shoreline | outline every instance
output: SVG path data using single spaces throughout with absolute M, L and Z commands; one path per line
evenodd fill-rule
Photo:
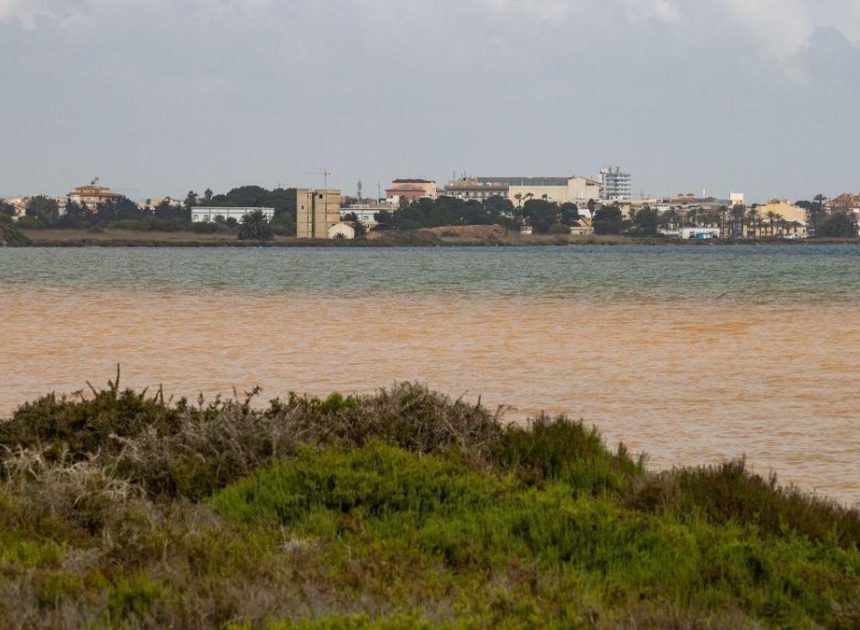
M 685 240 L 661 237 L 634 237 L 618 235 L 590 236 L 542 235 L 526 236 L 498 229 L 494 226 L 469 226 L 470 230 L 458 227 L 425 229 L 394 234 L 382 234 L 366 239 L 341 241 L 277 236 L 271 241 L 240 241 L 232 234 L 198 234 L 190 232 L 137 232 L 125 230 L 106 230 L 102 232 L 91 232 L 84 230 L 19 230 L 30 242 L 20 247 L 77 248 L 101 247 L 116 248 L 165 248 L 172 247 L 195 248 L 321 248 L 470 247 L 633 247 L 694 246 L 698 247 L 775 245 L 786 246 L 833 245 L 860 245 L 860 238 L 852 239 L 825 238 L 796 240 L 776 239 L 734 240 Z

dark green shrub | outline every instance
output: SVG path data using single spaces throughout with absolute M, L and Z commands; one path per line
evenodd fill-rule
M 0 422 L 0 446 L 7 449 L 24 448 L 43 448 L 43 454 L 54 460 L 66 455 L 73 460 L 82 460 L 99 453 L 118 453 L 122 445 L 118 438 L 135 438 L 146 428 L 153 427 L 166 434 L 176 431 L 182 406 L 172 407 L 156 397 L 147 397 L 146 392 L 140 393 L 129 390 L 120 391 L 118 382 L 103 390 L 94 390 L 91 398 L 80 397 L 77 401 L 51 394 L 20 407 L 9 421 Z
M 525 427 L 510 426 L 502 434 L 493 451 L 493 458 L 503 469 L 514 472 L 529 483 L 541 484 L 550 481 L 560 481 L 568 484 L 578 491 L 594 495 L 609 492 L 615 493 L 627 487 L 630 479 L 643 473 L 642 462 L 634 462 L 621 445 L 616 456 L 608 452 L 596 428 L 587 429 L 582 422 L 574 422 L 564 417 L 550 418 L 542 415 Z
M 197 234 L 213 234 L 219 232 L 219 226 L 215 223 L 191 223 L 191 231 Z
M 130 621 L 142 621 L 146 620 L 153 605 L 164 593 L 164 587 L 144 574 L 139 574 L 128 577 L 120 577 L 111 591 L 109 609 L 111 622 L 118 625 Z
M 23 216 L 18 219 L 16 225 L 21 229 L 42 229 L 44 225 L 41 220 L 35 217 L 29 216 Z
M 652 512 L 673 511 L 683 514 L 697 513 L 718 524 L 734 523 L 757 526 L 763 532 L 774 535 L 790 531 L 817 542 L 833 541 L 844 547 L 860 548 L 860 512 L 844 508 L 830 501 L 804 493 L 794 488 L 779 487 L 775 474 L 766 478 L 748 471 L 745 460 L 737 460 L 716 466 L 682 469 L 647 479 L 639 484 L 627 503 L 632 507 Z
M 8 246 L 9 247 L 19 247 L 28 245 L 31 243 L 30 239 L 25 236 L 12 225 L 0 224 L 0 247 Z

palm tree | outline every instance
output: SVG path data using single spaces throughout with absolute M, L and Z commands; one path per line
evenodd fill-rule
M 516 199 L 517 203 L 517 207 L 520 208 L 522 207 L 523 198 L 523 194 L 522 193 L 518 193 L 513 197 Z
M 751 238 L 756 238 L 757 234 L 756 228 L 759 224 L 760 218 L 758 208 L 754 206 L 747 210 L 748 237 L 751 235 Z
M 745 206 L 740 205 L 733 206 L 731 211 L 732 217 L 732 236 L 742 236 L 743 228 L 743 221 L 746 210 Z
M 692 208 L 688 213 L 688 218 L 691 226 L 696 227 L 698 226 L 699 216 L 700 212 L 698 208 Z
M 674 230 L 677 228 L 677 211 L 673 208 L 671 208 L 663 214 L 662 218 L 663 222 L 669 229 Z
M 242 216 L 241 225 L 238 234 L 239 240 L 257 240 L 261 241 L 268 240 L 272 240 L 274 236 L 268 220 L 262 210 L 254 210 Z
M 776 223 L 780 217 L 780 216 L 777 212 L 770 210 L 766 214 L 769 225 L 770 232 L 770 236 L 774 236 L 775 232 L 774 228 Z

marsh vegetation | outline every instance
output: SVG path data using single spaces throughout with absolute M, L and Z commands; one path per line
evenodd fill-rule
M 860 514 L 749 472 L 744 462 L 656 473 L 622 447 L 608 450 L 596 430 L 564 417 L 535 417 L 527 426 L 504 425 L 502 413 L 446 397 L 414 384 L 399 384 L 370 396 L 317 398 L 295 395 L 260 406 L 256 390 L 237 400 L 169 400 L 159 392 L 134 392 L 112 384 L 67 398 L 51 395 L 24 405 L 0 425 L 0 625 L 7 627 L 221 627 L 231 624 L 250 627 L 701 627 L 820 626 L 852 628 L 860 623 Z

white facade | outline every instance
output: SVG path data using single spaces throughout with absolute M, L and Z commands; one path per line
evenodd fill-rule
M 516 206 L 520 206 L 530 199 L 538 200 L 542 199 L 560 204 L 575 203 L 579 206 L 587 205 L 588 201 L 600 199 L 601 183 L 595 180 L 580 176 L 571 177 L 474 177 L 450 182 L 444 194 L 449 196 L 466 200 L 484 201 L 495 196 L 506 198 Z
M 707 240 L 720 238 L 720 228 L 694 227 L 685 227 L 680 230 L 680 235 L 683 240 Z
M 353 213 L 360 222 L 366 226 L 371 227 L 375 226 L 377 223 L 375 215 L 381 212 L 393 212 L 398 207 L 379 203 L 381 204 L 357 204 L 340 208 L 340 217 L 344 219 Z
M 25 216 L 27 206 L 31 198 L 32 197 L 19 197 L 15 198 L 11 198 L 6 200 L 14 209 L 15 213 L 15 219 Z M 62 198 L 63 203 L 59 205 L 59 199 L 58 202 L 61 212 L 64 212 L 65 208 L 65 198 Z
M 631 174 L 622 172 L 621 168 L 617 166 L 611 166 L 601 170 L 602 186 L 602 198 L 608 200 L 617 201 L 630 199 L 632 195 L 632 191 Z
M 219 215 L 225 219 L 234 218 L 238 221 L 245 215 L 253 211 L 262 211 L 267 220 L 270 221 L 274 218 L 274 208 L 250 207 L 193 207 L 191 210 L 191 222 L 202 223 L 214 222 Z

